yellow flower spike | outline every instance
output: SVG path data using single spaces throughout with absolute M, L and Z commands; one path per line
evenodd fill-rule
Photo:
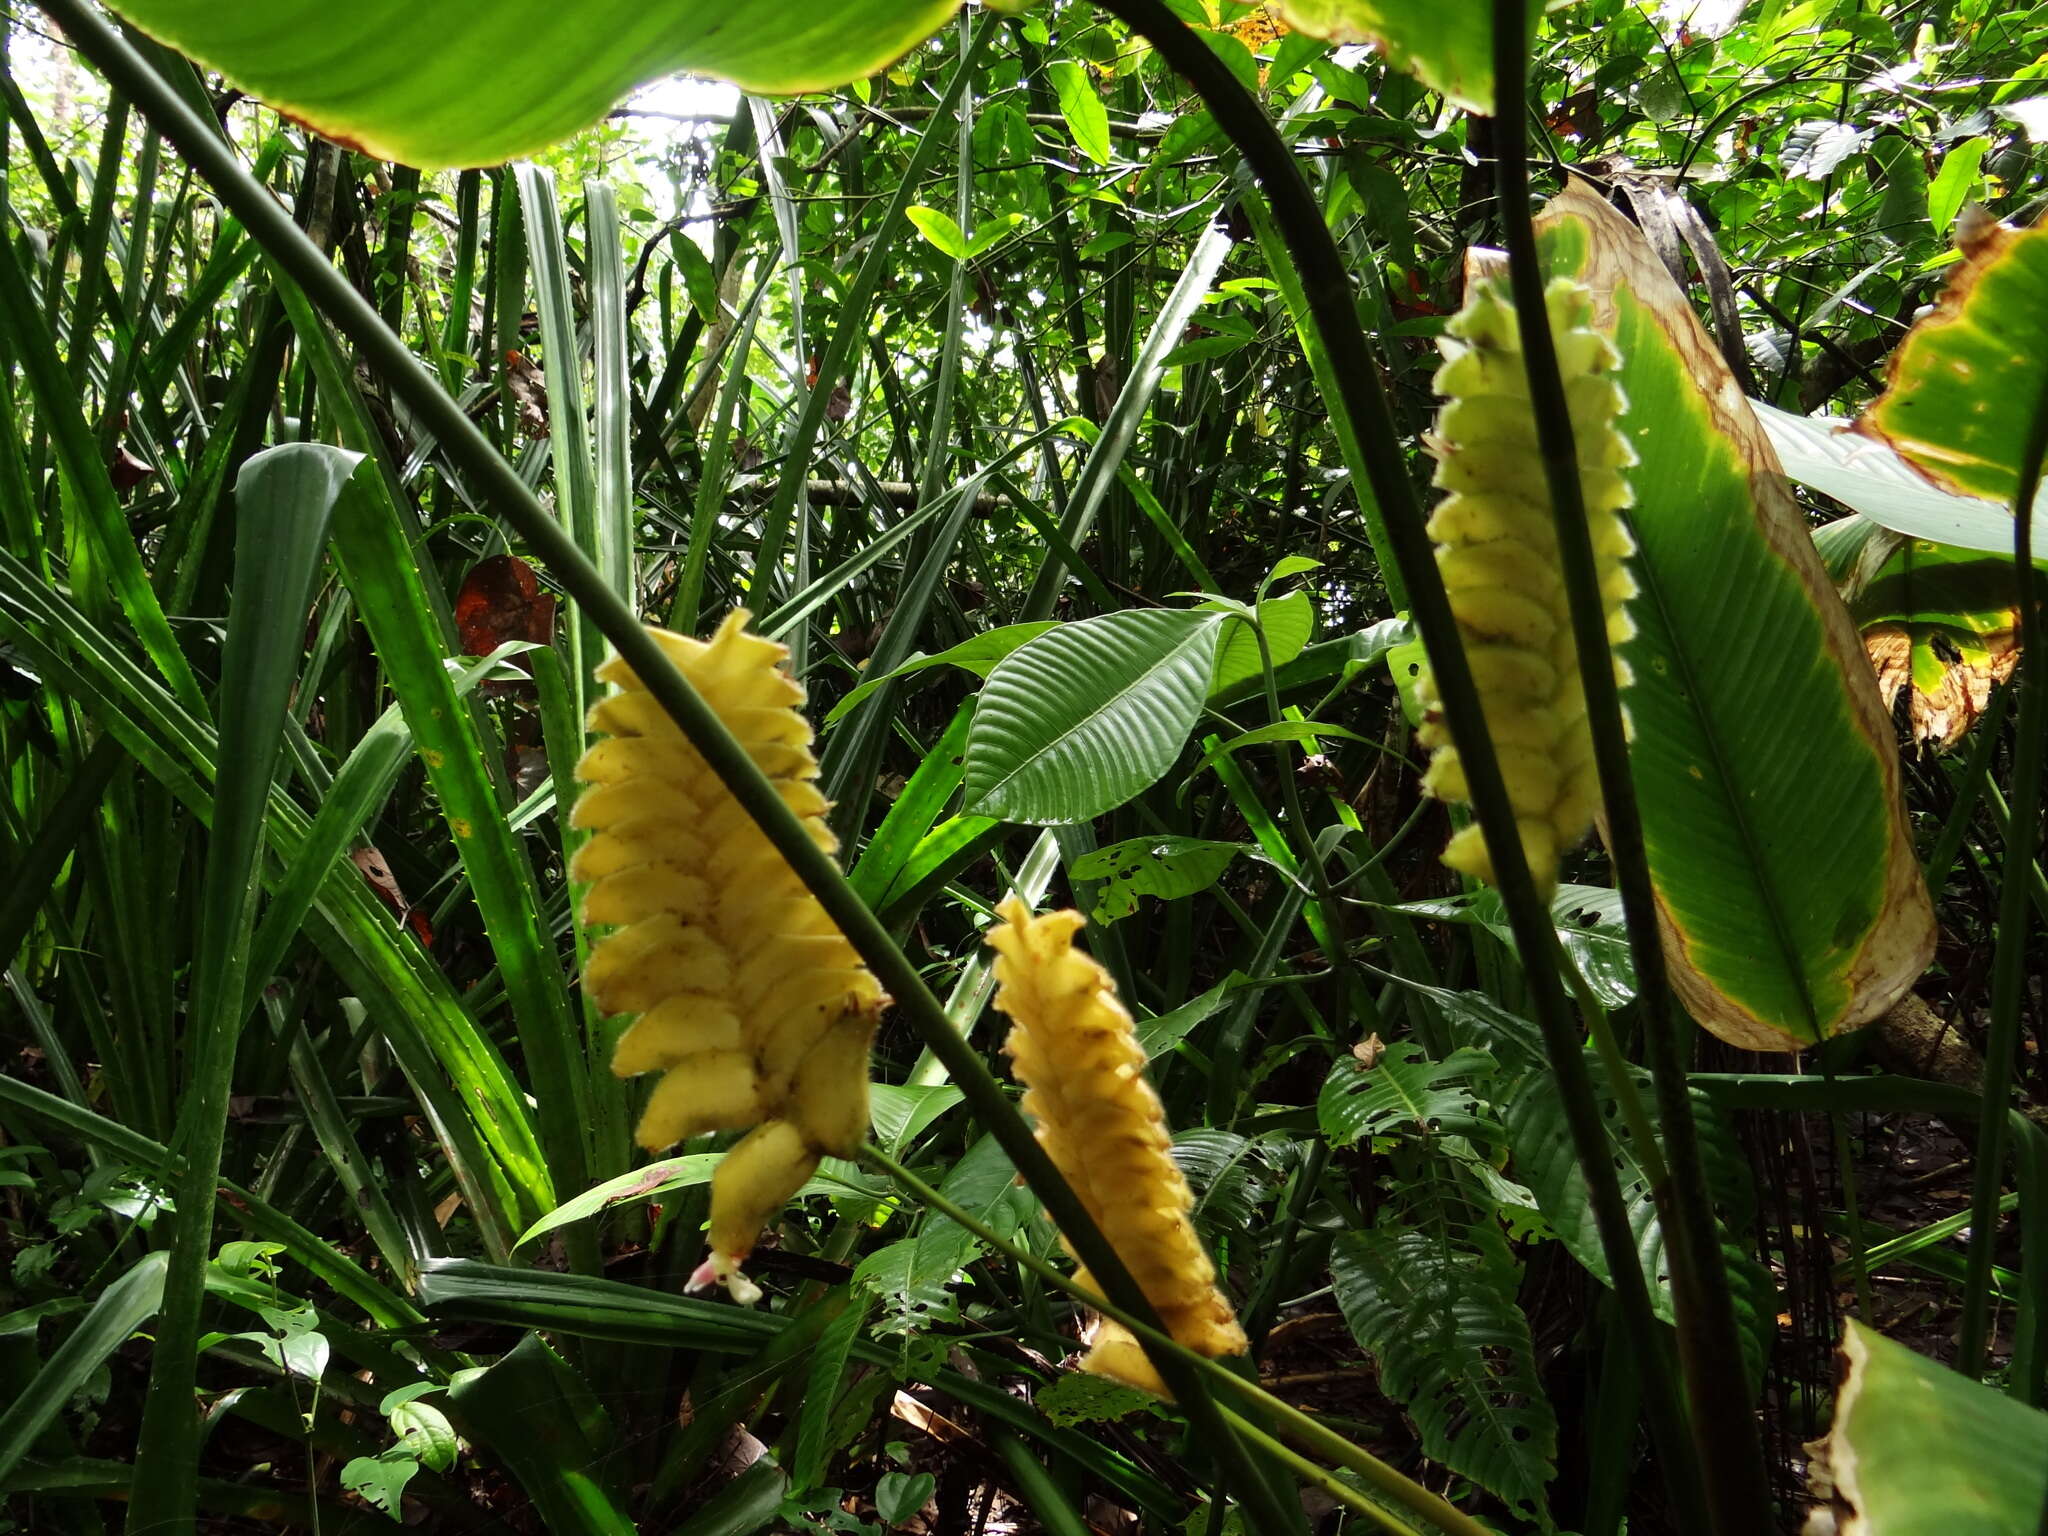
M 1171 1139 L 1159 1099 L 1144 1073 L 1145 1061 L 1131 1016 L 1120 1003 L 1106 970 L 1071 944 L 1084 919 L 1071 910 L 1034 917 L 1014 894 L 997 908 L 1000 921 L 986 936 L 996 952 L 997 1004 L 1014 1022 L 1006 1044 L 1016 1076 L 1026 1089 L 1022 1107 L 1036 1120 L 1038 1139 L 1180 1345 L 1210 1357 L 1242 1353 L 1248 1343 L 1191 1223 L 1192 1195 L 1171 1153 Z M 1167 1390 L 1131 1333 L 1105 1318 L 1082 1368 L 1166 1397 Z M 1090 1291 L 1101 1293 L 1084 1269 L 1074 1278 Z
M 875 979 L 799 878 L 623 661 L 615 657 L 596 671 L 615 690 L 590 710 L 589 726 L 600 735 L 576 768 L 585 786 L 570 820 L 593 834 L 572 860 L 571 878 L 586 885 L 582 921 L 614 930 L 591 951 L 583 985 L 606 1014 L 636 1016 L 614 1046 L 613 1071 L 620 1076 L 662 1072 L 636 1130 L 637 1141 L 651 1152 L 702 1132 L 756 1128 L 723 1158 L 712 1184 L 711 1257 L 692 1279 L 693 1287 L 719 1280 L 744 1302 L 760 1295 L 738 1270 L 761 1231 L 828 1153 L 856 1156 L 868 1125 L 867 1054 L 884 998 Z M 652 637 L 723 721 L 822 849 L 834 851 L 800 688 L 781 668 L 787 649 L 747 630 L 747 612 L 736 609 L 708 642 L 651 629 Z
M 1554 889 L 1563 852 L 1585 835 L 1599 806 L 1598 783 L 1550 502 L 1543 481 L 1515 311 L 1498 287 L 1482 282 L 1448 326 L 1435 387 L 1447 399 L 1428 445 L 1440 460 L 1434 483 L 1449 492 L 1428 523 L 1514 811 L 1526 858 L 1541 892 Z M 1574 436 L 1610 642 L 1619 644 L 1634 633 L 1624 605 L 1637 589 L 1625 564 L 1635 545 L 1619 513 L 1633 502 L 1624 472 L 1637 459 L 1617 424 L 1626 402 L 1612 372 L 1619 360 L 1609 340 L 1591 327 L 1591 298 L 1583 286 L 1559 277 L 1545 295 Z M 1423 786 L 1444 800 L 1468 801 L 1467 780 L 1430 679 L 1424 678 L 1425 718 L 1417 739 L 1435 752 Z M 1495 874 L 1479 828 L 1457 831 L 1442 855 L 1446 864 L 1492 883 Z M 1628 669 L 1617 661 L 1617 676 L 1625 686 Z

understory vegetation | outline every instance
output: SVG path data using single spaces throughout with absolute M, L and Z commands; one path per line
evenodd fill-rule
M 0 11 L 0 1532 L 589 1533 L 1449 1533 L 2035 1532 L 2048 1507 L 2048 1078 L 2044 1080 L 2043 682 L 2027 659 L 2048 390 L 2048 6 L 1977 0 L 1102 0 L 644 0 L 47 2 Z M 838 966 L 812 1077 L 727 1049 L 733 1103 L 677 1049 L 613 1050 L 659 997 L 600 901 L 601 858 L 673 834 L 671 911 L 761 950 L 757 991 Z M 639 626 L 742 645 L 736 609 L 802 690 L 798 724 Z M 785 1128 L 751 1254 L 712 1180 L 755 1121 Z M 658 740 L 666 832 L 608 808 L 594 741 Z M 1121 1027 L 1102 1102 L 1062 1128 L 1050 1075 Z M 1163 1288 L 1116 1203 L 1182 1244 Z M 585 716 L 623 680 L 642 724 Z

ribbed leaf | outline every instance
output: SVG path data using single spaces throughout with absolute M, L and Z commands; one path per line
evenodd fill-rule
M 1631 764 L 1673 984 L 1696 1019 L 1731 1043 L 1762 1051 L 1795 1048 L 1857 1026 L 1887 1009 L 1924 969 L 1934 946 L 1933 915 L 1904 814 L 1896 743 L 1852 622 L 1828 579 L 1765 438 L 1706 333 L 1638 228 L 1575 182 L 1540 219 L 1552 270 L 1574 274 L 1594 287 L 1624 361 L 1618 376 L 1630 405 L 1623 424 L 1642 461 L 1633 471 L 1637 637 L 1620 649 L 1634 676 L 1624 699 L 1632 720 Z
M 1038 825 L 1073 824 L 1103 814 L 1144 791 L 1167 772 L 1185 744 L 1206 695 L 1221 615 L 1213 612 L 1155 609 L 1122 612 L 1059 627 L 1019 649 L 996 667 L 984 688 L 968 738 L 965 795 L 968 812 Z
M 1536 1372 L 1530 1330 L 1515 1300 L 1520 1270 L 1499 1230 L 1488 1222 L 1471 1227 L 1456 1244 L 1429 1233 L 1392 1224 L 1336 1237 L 1331 1261 L 1336 1298 L 1354 1337 L 1378 1364 L 1382 1387 L 1405 1406 L 1419 1431 L 1424 1453 L 1495 1493 L 1523 1519 L 1533 1519 L 1554 1472 L 1557 1422 Z
M 289 0 L 251 7 L 210 0 L 125 0 L 120 14 L 279 110 L 370 156 L 427 168 L 490 165 L 544 149 L 596 121 L 634 86 L 683 71 L 727 78 L 751 91 L 785 94 L 836 86 L 885 66 L 939 28 L 960 0 L 731 0 L 716 6 L 697 0 L 607 0 L 569 5 L 552 0 L 355 0 L 344 6 Z
M 1491 1074 L 1495 1062 L 1483 1050 L 1463 1048 L 1441 1061 L 1430 1061 L 1416 1042 L 1398 1041 L 1386 1046 L 1379 1060 L 1370 1067 L 1353 1055 L 1339 1060 L 1318 1098 L 1318 1124 L 1334 1146 L 1345 1147 L 1365 1138 L 1387 1136 L 1426 1137 L 1438 1134 L 1471 1135 L 1490 1128 L 1483 1122 L 1470 1079 Z

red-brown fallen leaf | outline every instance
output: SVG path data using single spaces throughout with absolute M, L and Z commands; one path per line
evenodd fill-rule
M 552 595 L 543 592 L 530 565 L 515 555 L 499 555 L 478 562 L 465 579 L 455 604 L 459 635 L 465 654 L 486 656 L 505 643 L 519 640 L 545 645 L 552 641 L 556 603 Z
M 828 420 L 836 422 L 845 420 L 851 411 L 852 399 L 849 389 L 843 383 L 835 386 L 828 400 L 825 413 Z
M 381 898 L 411 927 L 423 946 L 431 948 L 434 941 L 433 929 L 425 915 L 407 901 L 394 875 L 380 853 L 372 846 L 353 851 L 350 857 Z

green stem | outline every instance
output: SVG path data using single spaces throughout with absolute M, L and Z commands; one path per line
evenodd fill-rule
M 1662 1343 L 1568 998 L 1555 968 L 1543 963 L 1554 937 L 1550 914 L 1532 879 L 1470 667 L 1432 549 L 1375 358 L 1358 321 L 1348 274 L 1330 231 L 1292 153 L 1258 103 L 1217 55 L 1160 0 L 1098 0 L 1098 5 L 1143 34 L 1198 92 L 1217 123 L 1244 156 L 1271 205 L 1347 412 L 1357 428 L 1367 474 L 1438 687 L 1443 714 L 1460 749 L 1475 818 L 1482 830 L 1517 947 L 1524 957 L 1530 992 L 1631 1344 L 1644 1361 L 1661 1358 Z M 1689 1531 L 1703 1503 L 1676 1396 L 1663 1372 L 1645 1372 L 1645 1404 L 1675 1515 Z
M 2035 836 L 2040 817 L 2044 751 L 2048 751 L 2048 678 L 2043 678 L 2039 641 L 2043 608 L 2040 577 L 2033 567 L 2032 510 L 2048 450 L 2048 379 L 2044 379 L 2023 451 L 2014 505 L 2014 548 L 2019 626 L 2026 647 L 2011 685 L 2018 693 L 2017 736 L 2001 883 L 1979 1133 L 1972 1202 L 1972 1217 L 1958 1349 L 1958 1368 L 1980 1380 L 1984 1370 L 1993 1248 L 1998 1234 L 1997 1208 L 2001 1192 L 2004 1143 L 2027 966 L 2027 941 L 2034 918 L 2029 906 Z M 2016 1390 L 2025 1397 L 2036 1384 L 2016 1381 Z
M 1727 1536 L 1768 1529 L 1772 1521 L 1769 1485 L 1695 1126 L 1635 792 L 1599 574 L 1583 503 L 1576 448 L 1544 297 L 1545 285 L 1531 212 L 1527 154 L 1527 0 L 1494 0 L 1495 148 L 1501 220 L 1546 483 L 1549 489 L 1607 822 L 1607 841 L 1624 910 L 1645 1024 L 1644 1033 L 1671 1178 L 1652 1186 L 1670 1256 L 1681 1360 L 1711 1527 Z
M 1490 1536 L 1485 1527 L 1439 1497 L 1307 1415 L 1222 1364 L 1184 1348 L 1156 1326 L 1089 1292 L 1054 1265 L 1003 1237 L 880 1150 L 870 1145 L 862 1151 L 862 1159 L 880 1170 L 928 1206 L 955 1221 L 974 1236 L 1075 1299 L 1130 1329 L 1148 1348 L 1181 1359 L 1197 1373 L 1257 1411 L 1271 1417 L 1290 1438 L 1354 1473 L 1400 1506 L 1454 1536 Z

